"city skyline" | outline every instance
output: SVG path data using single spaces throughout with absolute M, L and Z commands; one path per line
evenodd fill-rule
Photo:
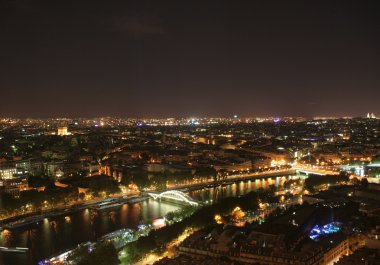
M 380 1 L 311 1 L 153 0 L 100 1 L 2 0 L 0 7 L 0 265 L 129 265 L 133 264 L 166 265 L 234 265 L 245 264 L 278 265 L 322 265 L 377 264 L 380 259 L 380 13 Z
M 157 2 L 153 1 L 139 1 L 109 2 L 105 5 L 99 1 L 92 1 L 90 6 L 84 3 L 29 1 L 3 1 L 0 11 L 0 31 L 2 38 L 0 45 L 0 91 L 3 99 L 0 109 L 0 117 L 85 117 L 108 116 L 149 117 L 174 117 L 208 116 L 229 117 L 235 114 L 241 117 L 264 116 L 302 116 L 306 117 L 323 116 L 362 116 L 369 112 L 380 113 L 378 101 L 380 91 L 379 40 L 376 26 L 379 21 L 377 4 L 357 1 L 347 2 L 343 5 L 326 1 L 311 3 L 296 1 L 291 3 L 271 2 L 232 3 L 228 1 L 193 1 L 186 3 L 174 1 Z
M 238 115 L 233 112 L 222 115 L 192 115 L 190 114 L 178 115 L 174 112 L 171 114 L 161 114 L 157 115 L 151 114 L 140 115 L 138 114 L 134 115 L 122 114 L 110 114 L 100 113 L 96 115 L 90 115 L 92 114 L 84 115 L 77 114 L 65 115 L 30 115 L 26 114 L 18 115 L 5 115 L 2 113 L 0 113 L 0 119 L 90 119 L 109 118 L 132 119 L 202 119 L 256 119 L 260 118 L 264 119 L 287 118 L 294 119 L 298 118 L 309 119 L 337 119 L 344 118 L 342 119 L 361 118 L 368 118 L 368 114 L 370 115 L 374 115 L 374 118 L 378 118 L 380 112 L 368 111 L 362 113 L 348 114 L 334 115 L 333 113 L 329 113 L 312 115 L 300 115 L 272 114 L 250 115 Z
M 0 256 L 0 264 L 19 265 L 35 264 L 46 265 L 112 265 L 141 264 L 167 265 L 184 263 L 189 264 L 216 264 L 231 265 L 242 259 L 246 264 L 255 264 L 263 260 L 281 260 L 274 265 L 297 263 L 309 265 L 333 264 L 346 265 L 345 260 L 378 260 L 371 246 L 379 246 L 379 227 L 380 147 L 379 136 L 380 120 L 370 114 L 366 117 L 349 119 L 259 118 L 238 118 L 126 119 L 113 117 L 68 119 L 0 119 Z M 200 254 L 199 259 L 191 263 L 193 252 Z M 219 262 L 218 255 L 223 255 L 224 264 Z M 264 243 L 268 251 L 261 251 Z M 202 235 L 212 235 L 212 240 Z M 310 261 L 303 262 L 306 255 Z

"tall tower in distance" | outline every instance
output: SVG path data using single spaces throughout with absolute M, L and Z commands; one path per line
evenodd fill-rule
M 373 112 L 371 113 L 368 112 L 367 114 L 367 118 L 370 119 L 376 119 L 376 117 Z

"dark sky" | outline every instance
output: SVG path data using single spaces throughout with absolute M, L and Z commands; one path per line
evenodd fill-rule
M 322 115 L 340 116 L 347 115 L 360 116 L 370 111 L 380 114 L 380 15 L 379 1 L 292 1 L 246 0 L 214 1 L 202 0 L 144 1 L 52 0 L 42 1 L 0 0 L 0 116 L 42 117 L 59 116 L 99 116 L 114 115 L 134 117 L 230 116 L 236 113 L 240 116 L 291 115 L 307 116 Z

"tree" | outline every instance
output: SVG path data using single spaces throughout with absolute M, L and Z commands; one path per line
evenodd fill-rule
M 25 190 L 27 191 L 22 191 L 20 194 L 20 200 L 25 204 L 30 203 L 37 207 L 41 205 L 41 204 L 45 199 L 44 193 L 43 192 L 39 192 L 36 190 Z
M 0 209 L 12 210 L 17 208 L 21 206 L 21 201 L 14 198 L 11 194 L 7 193 L 3 193 L 0 195 L 1 197 L 1 202 Z
M 362 178 L 361 183 L 361 185 L 365 188 L 367 188 L 369 183 L 367 179 L 368 178 Z
M 148 153 L 144 152 L 140 155 L 140 160 L 141 158 L 142 162 L 146 162 L 145 163 L 149 161 L 150 159 L 150 157 Z
M 75 249 L 70 253 L 66 259 L 67 263 L 70 264 L 78 264 L 83 258 L 89 254 L 89 252 L 88 247 L 84 245 L 81 245 Z
M 150 181 L 146 172 L 142 172 L 134 174 L 132 178 L 131 177 L 131 182 L 135 183 L 137 186 L 139 190 L 143 190 L 145 188 L 149 187 L 151 185 L 151 181 Z
M 315 187 L 325 184 L 334 184 L 343 181 L 348 181 L 349 179 L 348 175 L 346 174 L 341 174 L 337 176 L 333 175 L 327 175 L 323 176 L 313 175 L 311 174 L 305 181 L 305 187 L 312 192 L 315 191 Z
M 70 264 L 81 265 L 118 265 L 120 262 L 118 258 L 118 253 L 116 249 L 112 243 L 107 242 L 96 243 L 95 247 L 91 250 L 88 246 L 82 245 L 74 250 L 67 258 L 67 262 Z
M 81 194 L 80 192 L 78 196 L 80 200 L 84 200 L 85 196 L 85 193 L 81 192 Z
M 28 185 L 32 187 L 35 187 L 48 186 L 52 185 L 55 182 L 52 179 L 45 175 L 40 175 L 38 176 L 30 176 L 28 179 Z
M 120 191 L 120 190 L 116 181 L 111 177 L 104 175 L 98 175 L 100 176 L 95 176 L 89 179 L 89 183 L 88 185 L 90 189 L 93 193 L 105 192 L 108 194 L 116 193 Z
M 118 258 L 118 253 L 115 247 L 112 243 L 106 242 L 102 243 L 98 243 L 95 247 L 93 251 L 88 254 L 89 258 L 84 262 L 79 263 L 78 265 L 94 265 L 92 264 L 101 265 L 118 265 L 120 262 Z
M 212 167 L 200 167 L 196 169 L 195 175 L 200 178 L 208 178 L 212 177 L 216 182 L 217 178 L 217 174 L 218 175 L 216 170 Z

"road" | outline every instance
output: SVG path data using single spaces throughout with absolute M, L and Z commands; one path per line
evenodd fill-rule
M 277 176 L 282 174 L 287 175 L 291 175 L 296 173 L 294 169 L 285 169 L 283 170 L 275 170 L 264 172 L 258 172 L 247 174 L 241 174 L 229 175 L 227 178 L 218 180 L 216 181 L 212 179 L 208 179 L 204 181 L 189 183 L 181 185 L 175 184 L 169 184 L 167 190 L 179 190 L 187 188 L 201 188 L 208 185 L 221 184 L 227 184 L 243 180 L 252 179 L 265 178 L 269 178 L 273 176 Z
M 340 171 L 336 171 L 322 167 L 313 166 L 307 165 L 296 165 L 292 167 L 293 169 L 303 173 L 309 174 L 324 175 L 339 175 Z

